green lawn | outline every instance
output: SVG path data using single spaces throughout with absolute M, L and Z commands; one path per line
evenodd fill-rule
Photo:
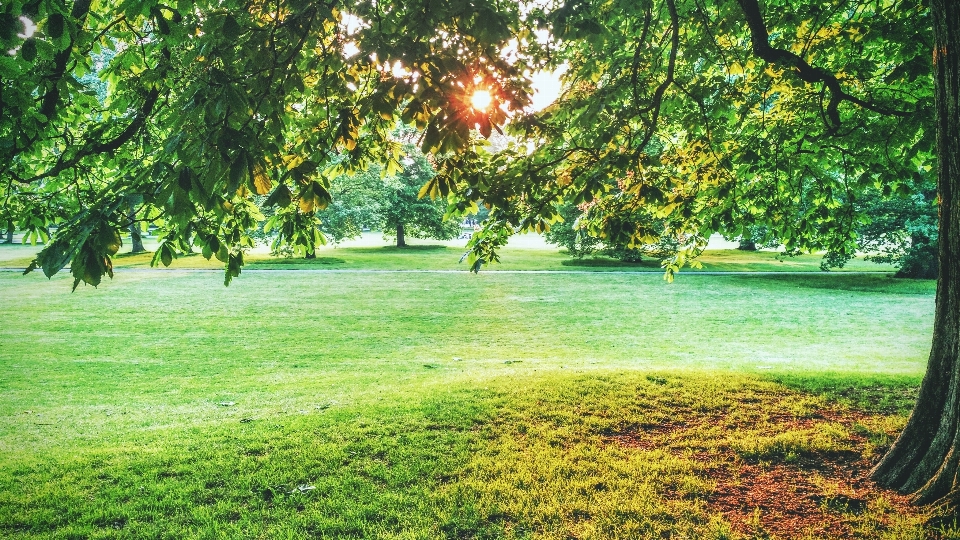
M 0 272 L 0 538 L 922 538 L 922 517 L 892 494 L 844 484 L 819 463 L 867 463 L 878 456 L 904 421 L 924 366 L 930 341 L 935 283 L 853 274 L 682 276 L 668 285 L 658 273 L 350 273 L 246 271 L 226 289 L 216 273 L 175 270 L 159 272 L 128 269 L 97 289 L 81 286 L 72 294 L 68 278 Z M 783 532 L 777 507 L 717 506 L 759 469 L 761 475 L 802 470 L 817 493 L 813 519 L 834 525 Z M 350 269 L 439 268 L 435 258 L 450 248 L 406 250 L 400 262 L 385 248 L 340 248 L 322 253 Z M 560 255 L 546 254 L 542 267 L 569 269 Z

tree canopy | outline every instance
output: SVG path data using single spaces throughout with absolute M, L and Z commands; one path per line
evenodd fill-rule
M 129 197 L 144 201 L 133 215 L 163 227 L 156 262 L 163 263 L 196 246 L 225 264 L 227 282 L 239 273 L 259 212 L 253 196 L 266 196 L 289 243 L 309 248 L 316 212 L 331 203 L 330 179 L 380 162 L 389 175 L 402 169 L 403 145 L 389 136 L 400 122 L 418 130 L 417 144 L 436 160 L 438 174 L 424 184 L 421 194 L 446 199 L 451 217 L 475 211 L 480 203 L 491 209 L 482 229 L 470 242 L 472 269 L 498 259 L 497 251 L 515 231 L 544 231 L 556 220 L 559 205 L 595 203 L 611 211 L 597 215 L 596 229 L 613 245 L 637 246 L 668 234 L 681 246 L 665 267 L 671 273 L 695 258 L 710 234 L 762 230 L 791 249 L 824 249 L 843 257 L 852 253 L 865 215 L 859 202 L 866 192 L 909 194 L 926 173 L 936 171 L 940 205 L 938 302 L 934 346 L 916 414 L 873 476 L 886 485 L 921 494 L 918 500 L 936 500 L 955 488 L 958 468 L 958 344 L 960 216 L 955 198 L 960 138 L 957 96 L 960 13 L 953 2 L 905 0 L 561 0 L 532 3 L 412 0 L 408 2 L 277 0 L 159 1 L 13 0 L 0 7 L 0 71 L 0 161 L 1 217 L 45 241 L 49 223 L 59 227 L 31 266 L 50 276 L 69 264 L 75 283 L 99 284 L 120 244 L 119 230 L 130 223 Z M 564 94 L 542 112 L 530 109 L 531 77 L 536 70 L 563 70 Z M 500 130 L 510 131 L 513 143 L 496 151 L 485 139 Z M 476 89 L 488 92 L 493 103 L 485 108 L 470 101 Z

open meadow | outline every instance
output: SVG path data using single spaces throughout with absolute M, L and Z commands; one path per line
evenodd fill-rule
M 503 269 L 583 272 L 413 272 L 409 269 L 457 270 L 454 247 L 421 247 L 405 251 L 399 262 L 389 248 L 327 247 L 315 262 L 257 259 L 226 289 L 219 273 L 187 269 L 198 256 L 180 260 L 167 270 L 144 269 L 143 256 L 119 258 L 116 279 L 70 293 L 71 278 L 0 272 L 0 537 L 13 539 L 146 538 L 476 538 L 658 538 L 896 538 L 957 537 L 947 525 L 926 523 L 926 514 L 863 479 L 906 420 L 930 347 L 935 282 L 891 279 L 887 274 L 836 273 L 710 275 L 685 272 L 669 285 L 659 272 L 610 272 L 607 263 L 573 266 L 549 250 L 506 251 Z M 716 253 L 713 270 L 776 270 L 780 263 L 766 254 Z M 26 257 L 15 247 L 0 247 L 8 267 Z

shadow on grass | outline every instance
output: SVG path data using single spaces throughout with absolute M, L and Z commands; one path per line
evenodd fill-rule
M 737 276 L 738 279 L 750 280 L 752 285 L 761 283 L 765 281 L 775 285 L 779 288 L 786 286 L 794 286 L 800 288 L 840 290 L 862 292 L 875 292 L 892 294 L 933 295 L 936 290 L 936 280 L 926 280 L 895 278 L 888 274 L 848 274 L 823 272 L 825 273 L 794 274 L 783 275 L 767 274 L 750 276 L 746 275 Z
M 337 257 L 318 257 L 313 259 L 297 258 L 274 258 L 252 261 L 248 263 L 248 267 L 269 266 L 275 266 L 279 265 L 286 266 L 308 266 L 345 264 L 347 260 Z
M 631 268 L 629 269 L 641 268 L 660 269 L 660 262 L 653 260 L 644 260 L 636 262 L 630 262 L 613 259 L 603 258 L 575 259 L 576 258 L 560 261 L 561 266 L 586 267 L 595 268 L 593 267 L 607 268 L 611 267 L 618 268 Z
M 846 405 L 870 413 L 908 415 L 912 410 L 916 400 L 922 375 L 865 375 L 817 373 L 813 374 L 769 376 L 765 378 L 799 392 L 821 396 L 830 401 Z
M 360 252 L 379 253 L 386 251 L 408 252 L 415 251 L 442 251 L 446 250 L 457 251 L 458 248 L 452 248 L 448 246 L 439 244 L 426 244 L 422 245 L 408 245 L 401 247 L 394 245 L 385 246 L 374 248 L 360 248 L 356 250 Z

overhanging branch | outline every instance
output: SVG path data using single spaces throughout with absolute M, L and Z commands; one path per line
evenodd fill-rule
M 743 13 L 750 32 L 753 52 L 759 58 L 770 63 L 792 68 L 795 75 L 805 82 L 814 83 L 823 83 L 830 93 L 830 97 L 823 111 L 830 125 L 831 132 L 837 130 L 842 123 L 838 108 L 841 102 L 846 101 L 868 110 L 884 115 L 906 117 L 913 112 L 891 109 L 857 97 L 845 92 L 839 79 L 830 71 L 810 64 L 800 56 L 790 51 L 770 46 L 769 35 L 757 0 L 736 0 Z

